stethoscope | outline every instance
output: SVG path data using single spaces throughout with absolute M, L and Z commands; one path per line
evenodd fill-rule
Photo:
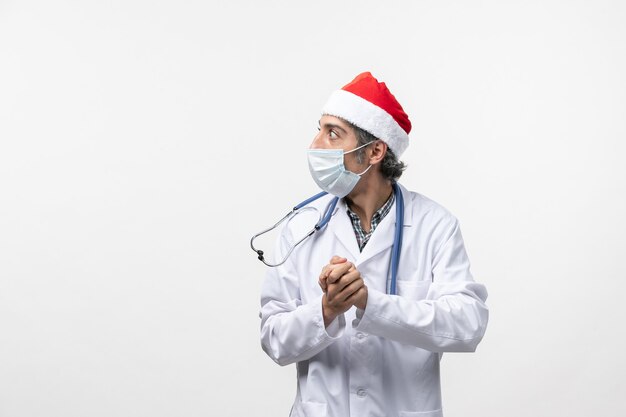
M 254 244 L 254 240 L 258 237 L 273 230 L 285 221 L 290 220 L 298 214 L 307 210 L 317 210 L 312 207 L 307 207 L 308 204 L 328 194 L 325 190 L 303 201 L 297 205 L 274 225 L 252 236 L 250 243 L 251 248 L 258 255 L 258 259 L 266 265 L 270 267 L 277 267 L 285 263 L 295 248 L 316 232 L 322 230 L 329 222 L 339 199 L 338 197 L 334 197 L 327 205 L 323 215 L 309 232 L 305 236 L 290 247 L 283 259 L 276 263 L 270 263 L 265 260 L 263 251 L 255 248 Z M 396 202 L 396 224 L 391 255 L 391 280 L 389 288 L 389 294 L 396 294 L 396 288 L 398 268 L 401 249 L 404 221 L 404 205 L 402 193 L 397 183 L 393 182 L 392 185 L 394 191 Z

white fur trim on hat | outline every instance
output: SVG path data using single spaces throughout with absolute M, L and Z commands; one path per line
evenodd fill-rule
M 343 90 L 336 90 L 331 95 L 323 108 L 322 113 L 328 115 L 341 118 L 372 134 L 377 138 L 385 142 L 398 158 L 405 151 L 408 146 L 408 135 L 389 113 L 372 103 L 350 92 Z

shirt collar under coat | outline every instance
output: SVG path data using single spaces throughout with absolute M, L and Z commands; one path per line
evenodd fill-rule
M 350 206 L 350 202 L 346 200 L 347 206 L 347 212 L 351 220 L 356 238 L 361 251 L 362 251 L 373 234 L 378 225 L 389 212 L 395 200 L 395 192 L 392 192 L 387 200 L 373 215 L 369 226 L 369 231 L 366 232 L 360 218 L 356 212 L 354 212 Z
M 362 264 L 373 258 L 385 249 L 390 248 L 393 244 L 396 219 L 396 208 L 397 200 L 396 198 L 389 212 L 382 220 L 372 235 L 362 252 L 360 252 L 351 221 L 347 213 L 347 204 L 341 199 L 338 203 L 333 213 L 333 217 L 328 226 L 350 255 L 349 259 L 353 260 L 356 265 Z M 412 196 L 402 185 L 398 184 L 402 193 L 404 201 L 404 227 L 411 227 L 412 223 Z

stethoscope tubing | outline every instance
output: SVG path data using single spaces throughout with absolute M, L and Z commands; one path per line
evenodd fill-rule
M 389 294 L 397 294 L 396 288 L 400 254 L 401 252 L 404 222 L 404 205 L 403 196 L 398 184 L 394 182 L 393 185 L 394 191 L 396 198 L 396 225 L 394 235 L 394 241 L 391 256 L 391 278 Z
M 267 262 L 264 257 L 264 252 L 254 247 L 254 240 L 258 237 L 273 230 L 285 221 L 295 216 L 299 211 L 303 211 L 308 209 L 307 205 L 329 193 L 323 191 L 303 201 L 297 205 L 274 225 L 254 235 L 250 240 L 250 245 L 253 251 L 258 254 L 258 259 L 267 266 L 272 267 L 277 267 L 285 263 L 295 248 L 316 232 L 322 229 L 329 223 L 339 199 L 338 197 L 334 197 L 328 204 L 323 215 L 313 228 L 301 239 L 293 245 L 279 262 L 274 264 Z M 396 199 L 396 225 L 394 233 L 394 241 L 391 254 L 391 279 L 389 287 L 389 294 L 397 295 L 397 278 L 403 233 L 404 219 L 404 202 L 401 190 L 395 181 L 392 185 Z
M 255 248 L 254 244 L 254 240 L 258 237 L 273 230 L 285 221 L 295 216 L 297 212 L 301 212 L 308 209 L 314 210 L 314 208 L 306 207 L 306 205 L 328 194 L 327 192 L 321 192 L 305 200 L 297 205 L 274 225 L 254 235 L 250 240 L 250 245 L 253 251 L 257 253 L 259 260 L 269 267 L 276 267 L 285 263 L 295 248 L 317 231 L 322 229 L 329 223 L 339 198 L 335 197 L 330 201 L 325 210 L 324 214 L 312 229 L 301 239 L 293 245 L 291 247 L 285 255 L 282 260 L 277 263 L 273 264 L 266 261 L 263 251 Z

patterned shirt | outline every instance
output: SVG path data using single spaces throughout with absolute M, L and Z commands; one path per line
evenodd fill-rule
M 378 225 L 389 212 L 395 200 L 395 193 L 392 192 L 391 195 L 387 201 L 372 217 L 370 231 L 366 232 L 362 226 L 361 221 L 358 215 L 350 209 L 349 204 L 346 204 L 347 209 L 347 213 L 350 217 L 359 247 L 361 252 L 369 240 L 375 229 Z

